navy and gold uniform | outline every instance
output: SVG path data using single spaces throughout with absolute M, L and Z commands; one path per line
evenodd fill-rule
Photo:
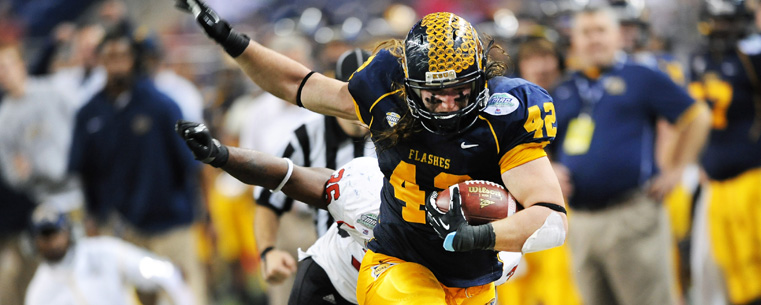
M 742 47 L 723 54 L 720 59 L 708 55 L 698 56 L 693 59 L 693 82 L 689 85 L 690 93 L 697 98 L 706 100 L 712 108 L 712 128 L 709 141 L 700 163 L 709 177 L 706 201 L 707 228 L 711 246 L 711 256 L 719 266 L 724 277 L 729 298 L 733 304 L 746 304 L 761 301 L 761 216 L 761 209 L 758 204 L 761 199 L 761 142 L 759 135 L 761 131 L 761 86 L 758 81 L 761 68 L 761 49 L 747 49 L 743 51 Z M 698 228 L 703 229 L 703 223 L 697 223 Z
M 756 111 L 754 103 L 759 97 L 758 71 L 761 71 L 761 54 L 753 55 L 745 54 L 739 51 L 726 54 L 721 60 L 713 60 L 707 55 L 699 56 L 693 59 L 693 81 L 689 87 L 690 93 L 697 99 L 706 100 L 712 109 L 712 128 L 709 141 L 701 160 L 701 164 L 710 178 L 714 180 L 725 180 L 735 177 L 750 168 L 761 167 L 761 143 L 758 136 L 753 134 L 753 124 L 756 119 Z
M 492 94 L 487 105 L 473 125 L 463 133 L 446 136 L 423 131 L 392 147 L 381 147 L 378 152 L 379 165 L 385 176 L 379 222 L 375 229 L 375 239 L 369 243 L 369 250 L 407 262 L 415 262 L 430 270 L 439 282 L 448 287 L 471 287 L 489 284 L 500 276 L 502 267 L 494 251 L 447 252 L 442 246 L 442 241 L 426 222 L 424 204 L 427 193 L 441 190 L 453 184 L 472 179 L 479 179 L 502 182 L 501 173 L 519 165 L 546 155 L 543 149 L 555 136 L 556 130 L 554 106 L 550 97 L 543 89 L 524 80 L 496 77 L 487 82 Z M 405 76 L 398 58 L 382 49 L 355 73 L 349 83 L 349 90 L 353 96 L 358 117 L 363 123 L 368 125 L 374 138 L 382 131 L 392 128 L 409 110 L 396 89 Z

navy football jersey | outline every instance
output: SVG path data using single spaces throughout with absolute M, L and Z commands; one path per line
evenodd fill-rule
M 478 178 L 502 184 L 501 174 L 511 168 L 546 155 L 543 149 L 554 137 L 556 132 L 555 113 L 551 98 L 543 89 L 524 80 L 497 77 L 489 81 L 491 95 L 487 107 L 480 115 L 475 124 L 463 133 L 448 136 L 438 135 L 422 130 L 410 139 L 394 146 L 378 150 L 379 165 L 384 175 L 379 222 L 375 229 L 375 238 L 367 245 L 373 251 L 420 264 L 431 270 L 441 283 L 449 287 L 468 287 L 486 284 L 499 278 L 503 268 L 494 251 L 447 252 L 442 246 L 443 241 L 426 222 L 424 201 L 428 193 L 442 190 L 455 183 Z M 383 49 L 367 61 L 350 79 L 349 86 L 359 119 L 369 126 L 374 140 L 379 132 L 392 128 L 408 110 L 406 103 L 398 95 L 403 79 L 403 71 L 397 58 Z
M 753 78 L 758 82 L 761 65 L 761 54 L 747 55 L 740 52 L 727 53 L 721 60 L 715 60 L 707 55 L 696 56 L 692 61 L 693 75 L 693 81 L 689 86 L 690 93 L 697 99 L 705 99 L 712 108 L 712 127 L 709 140 L 701 159 L 701 164 L 711 179 L 720 180 L 732 178 L 749 169 L 761 166 L 761 142 L 758 136 L 752 133 L 754 121 L 757 115 L 757 107 L 761 107 L 757 99 L 761 99 L 760 84 L 754 83 Z

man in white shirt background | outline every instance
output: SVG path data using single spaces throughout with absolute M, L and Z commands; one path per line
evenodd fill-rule
M 164 291 L 174 305 L 194 304 L 193 294 L 183 279 L 180 270 L 170 262 L 147 251 L 113 237 L 84 238 L 76 240 L 72 238 L 71 227 L 65 214 L 50 205 L 40 205 L 32 214 L 32 229 L 35 246 L 42 260 L 27 290 L 25 305 L 82 304 L 137 304 L 137 299 L 133 290 L 146 291 Z

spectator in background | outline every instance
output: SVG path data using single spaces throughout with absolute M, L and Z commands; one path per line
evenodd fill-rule
M 153 83 L 138 69 L 140 56 L 136 42 L 128 37 L 117 33 L 107 35 L 99 46 L 98 54 L 107 76 L 106 86 L 79 110 L 76 119 L 69 169 L 81 176 L 85 193 L 87 213 L 103 231 L 120 237 L 170 259 L 182 269 L 195 293 L 198 304 L 206 302 L 204 276 L 196 252 L 195 241 L 191 228 L 197 213 L 198 165 L 173 133 L 173 124 L 182 116 L 177 104 L 157 90 Z
M 134 26 L 132 21 L 128 16 L 127 6 L 123 0 L 105 0 L 100 3 L 98 10 L 97 18 L 100 25 L 109 33 L 117 32 L 127 35 L 133 35 Z
M 75 97 L 75 101 L 79 107 L 88 101 L 98 92 L 102 90 L 105 85 L 106 77 L 104 69 L 98 65 L 98 61 L 96 50 L 105 33 L 102 27 L 96 24 L 84 24 L 77 27 L 73 36 L 67 47 L 58 49 L 54 61 L 51 57 L 52 62 L 46 64 L 51 66 L 47 68 L 53 75 L 53 77 L 58 87 L 69 92 Z M 43 64 L 38 62 L 37 65 Z
M 83 22 L 76 25 L 68 22 L 58 24 L 46 43 L 42 47 L 37 57 L 31 63 L 31 75 L 43 75 L 54 74 L 56 82 L 61 88 L 74 94 L 79 105 L 89 101 L 92 96 L 103 88 L 105 81 L 105 73 L 99 66 L 95 50 L 105 33 L 122 33 L 126 35 L 132 35 L 133 29 L 132 21 L 128 18 L 126 4 L 121 0 L 106 0 L 97 4 L 98 11 L 93 21 Z
M 72 237 L 71 226 L 64 214 L 52 207 L 41 204 L 34 212 L 32 218 L 32 229 L 35 245 L 43 261 L 36 271 L 27 291 L 25 305 L 71 304 L 133 304 L 133 296 L 130 292 L 132 287 L 142 291 L 152 291 L 163 290 L 175 305 L 194 305 L 192 292 L 182 279 L 181 271 L 171 263 L 148 252 L 123 241 L 110 237 L 84 238 L 75 242 Z
M 82 196 L 75 182 L 67 177 L 66 168 L 75 108 L 72 98 L 62 92 L 49 79 L 29 78 L 19 46 L 12 44 L 0 45 L 0 88 L 5 94 L 0 100 L 0 120 L 4 126 L 0 131 L 0 204 L 2 211 L 0 220 L 0 288 L 3 304 L 23 304 L 25 291 L 37 264 L 31 254 L 23 251 L 21 232 L 25 229 L 32 210 L 37 203 L 55 202 L 61 210 L 70 211 L 81 208 Z
M 144 64 L 147 74 L 153 78 L 156 88 L 177 103 L 182 113 L 183 119 L 199 122 L 203 122 L 203 106 L 204 104 L 202 95 L 193 83 L 177 74 L 171 69 L 167 68 L 164 64 L 164 50 L 162 49 L 161 42 L 156 36 L 148 36 L 146 28 L 140 28 L 137 32 L 138 39 L 144 53 Z
M 558 134 L 553 147 L 556 173 L 574 214 L 569 231 L 569 244 L 572 251 L 573 265 L 584 304 L 676 304 L 677 300 L 671 257 L 669 224 L 665 211 L 658 202 L 681 178 L 684 167 L 695 161 L 705 141 L 708 129 L 708 112 L 703 104 L 694 102 L 684 90 L 662 73 L 629 61 L 622 52 L 620 32 L 615 14 L 608 8 L 589 8 L 577 13 L 573 22 L 572 43 L 582 69 L 557 87 L 553 94 L 557 111 Z M 654 123 L 657 117 L 664 117 L 679 129 L 675 140 L 682 145 L 669 156 L 671 167 L 658 169 L 654 155 Z
M 60 50 L 64 47 L 69 46 L 76 34 L 78 28 L 72 23 L 68 22 L 64 22 L 55 27 L 45 43 L 40 49 L 39 54 L 34 60 L 31 60 L 28 71 L 29 75 L 38 76 L 50 74 L 53 67 L 53 63 Z
M 551 91 L 558 83 L 565 70 L 564 64 L 564 60 L 560 53 L 550 41 L 541 37 L 530 37 L 518 47 L 516 64 L 518 76 L 538 85 L 546 90 Z
M 67 158 L 71 140 L 71 133 L 76 105 L 73 98 L 58 89 L 50 79 L 29 78 L 24 63 L 19 47 L 15 45 L 1 45 L 0 52 L 0 86 L 6 93 L 0 106 L 0 120 L 4 126 L 0 131 L 0 171 L 2 178 L 15 189 L 26 193 L 37 203 L 49 201 L 61 201 L 61 208 L 67 211 L 78 209 L 82 203 L 81 195 L 75 181 L 68 179 L 66 172 Z
M 37 57 L 31 61 L 30 74 L 35 75 L 43 75 L 54 74 L 54 78 L 61 89 L 69 92 L 74 95 L 79 106 L 90 100 L 94 94 L 101 90 L 105 83 L 105 73 L 99 66 L 95 50 L 105 33 L 122 33 L 126 35 L 132 35 L 133 29 L 132 21 L 128 18 L 126 4 L 121 0 L 107 0 L 97 3 L 98 11 L 93 21 L 82 22 L 77 24 L 66 22 L 57 25 L 50 36 L 41 48 Z

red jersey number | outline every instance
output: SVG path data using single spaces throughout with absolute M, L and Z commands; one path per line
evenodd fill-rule
M 341 169 L 341 170 L 333 174 L 330 179 L 326 183 L 324 198 L 326 203 L 329 204 L 334 200 L 337 200 L 340 196 L 340 190 L 338 182 L 341 180 L 345 169 Z

